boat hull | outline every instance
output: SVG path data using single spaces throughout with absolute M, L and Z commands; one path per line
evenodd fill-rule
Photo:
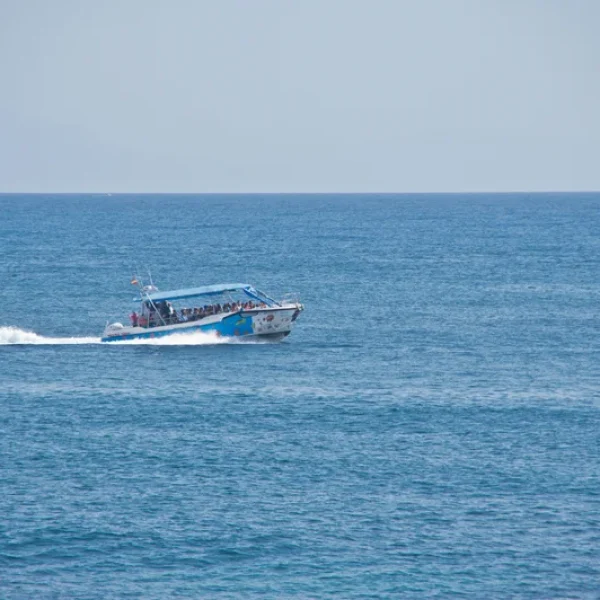
M 220 337 L 253 339 L 260 338 L 275 341 L 282 339 L 289 334 L 296 319 L 302 309 L 301 305 L 294 304 L 275 308 L 244 310 L 233 313 L 215 315 L 196 321 L 147 328 L 141 327 L 122 327 L 108 326 L 101 340 L 103 342 L 113 342 L 161 338 L 166 336 L 186 334 L 201 332 L 209 334 L 215 334 Z

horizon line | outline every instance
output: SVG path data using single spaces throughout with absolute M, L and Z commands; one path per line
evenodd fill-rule
M 405 192 L 376 191 L 346 192 L 342 191 L 330 192 L 313 191 L 309 192 L 257 192 L 253 191 L 243 192 L 212 192 L 208 191 L 198 192 L 174 192 L 164 191 L 158 192 L 142 191 L 120 192 L 122 191 L 102 192 L 79 191 L 69 192 L 54 191 L 38 192 L 6 192 L 0 191 L 0 196 L 17 196 L 26 195 L 30 196 L 55 195 L 67 196 L 78 195 L 112 196 L 147 195 L 216 196 L 244 196 L 257 195 L 302 196 L 351 195 L 355 196 L 376 195 L 403 196 L 416 195 L 497 195 L 532 194 L 540 195 L 545 194 L 599 194 L 600 190 L 561 190 L 527 190 L 493 191 L 484 190 L 474 191 L 439 191 Z

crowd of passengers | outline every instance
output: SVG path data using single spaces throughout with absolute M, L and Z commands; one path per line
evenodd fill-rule
M 222 304 L 205 305 L 201 307 L 191 308 L 183 308 L 178 311 L 167 301 L 153 303 L 145 301 L 141 316 L 134 312 L 130 315 L 130 319 L 133 326 L 151 327 L 172 324 L 182 323 L 199 320 L 209 316 L 223 313 L 236 312 L 242 310 L 249 310 L 257 308 L 265 308 L 268 306 L 263 302 L 256 303 L 252 301 L 243 302 L 230 302 Z

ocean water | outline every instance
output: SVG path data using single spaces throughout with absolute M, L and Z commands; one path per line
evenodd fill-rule
M 600 598 L 600 194 L 502 195 L 0 196 L 0 598 L 7 598 Z M 149 268 L 160 289 L 244 280 L 274 295 L 297 291 L 307 308 L 283 343 L 239 343 L 197 335 L 185 340 L 116 345 L 98 343 L 105 321 L 128 316 L 134 292 L 128 280 L 134 269 Z

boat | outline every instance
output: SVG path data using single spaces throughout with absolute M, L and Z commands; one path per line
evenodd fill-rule
M 129 326 L 119 322 L 107 323 L 101 342 L 109 342 L 157 338 L 170 335 L 197 332 L 209 333 L 221 337 L 244 338 L 263 338 L 278 341 L 289 335 L 296 320 L 304 308 L 295 295 L 287 295 L 283 300 L 276 300 L 246 283 L 222 284 L 160 292 L 153 284 L 144 285 L 140 278 L 134 277 L 131 283 L 138 286 L 139 296 L 133 300 L 139 304 L 139 312 L 135 311 L 131 314 Z

